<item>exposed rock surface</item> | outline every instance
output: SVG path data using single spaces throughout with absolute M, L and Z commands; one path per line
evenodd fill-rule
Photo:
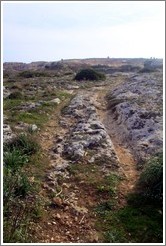
M 14 138 L 15 140 L 16 136 L 11 129 L 11 127 L 7 124 L 3 124 L 3 143 L 6 144 L 12 142 Z
M 60 105 L 61 101 L 59 98 L 56 98 L 49 101 L 46 101 L 40 100 L 37 102 L 26 102 L 22 103 L 18 106 L 16 106 L 17 109 L 21 111 L 29 111 L 34 110 L 40 107 L 45 104 L 54 104 L 54 103 L 58 105 L 59 103 Z
M 36 124 L 30 124 L 22 122 L 18 122 L 18 123 L 15 127 L 15 129 L 18 129 L 23 131 L 27 131 L 28 130 L 34 132 L 38 130 L 38 128 Z
M 10 89 L 7 89 L 4 85 L 3 87 L 3 98 L 6 98 L 12 93 L 8 90 Z
M 72 100 L 65 114 L 67 118 L 74 119 L 74 124 L 71 125 L 67 138 L 64 142 L 63 153 L 67 157 L 72 160 L 80 160 L 87 155 L 87 151 L 91 151 L 92 154 L 87 161 L 92 162 L 99 161 L 100 165 L 104 165 L 109 166 L 113 168 L 118 166 L 118 159 L 115 153 L 113 145 L 111 140 L 104 126 L 99 119 L 95 106 L 94 106 L 92 94 L 85 95 L 80 93 Z
M 58 98 L 54 98 L 56 99 L 53 99 L 49 102 L 53 103 L 60 104 L 61 100 Z
M 161 89 L 162 85 L 159 80 L 153 79 L 148 75 L 141 76 L 136 76 L 126 83 L 113 90 L 108 96 L 108 107 L 113 113 L 115 122 L 118 126 L 118 132 L 120 133 L 121 139 L 129 145 L 134 151 L 138 158 L 143 158 L 156 152 L 161 151 L 163 147 L 162 133 L 162 91 Z
M 18 106 L 16 106 L 17 109 L 21 111 L 26 111 L 33 110 L 41 106 L 44 102 L 42 101 L 38 101 L 40 102 L 30 102 L 22 103 Z
M 60 125 L 63 127 L 65 132 L 57 134 L 55 137 L 55 143 L 53 148 L 51 148 L 51 154 L 52 158 L 51 162 L 52 170 L 48 173 L 47 178 L 49 181 L 50 185 L 55 185 L 58 181 L 59 177 L 62 177 L 68 179 L 69 177 L 68 167 L 78 162 L 87 161 L 91 166 L 91 163 L 97 163 L 101 168 L 104 173 L 109 173 L 111 169 L 116 171 L 119 167 L 119 161 L 117 156 L 115 152 L 113 144 L 104 126 L 99 119 L 96 109 L 94 105 L 92 92 L 85 95 L 82 93 L 78 93 L 78 95 L 74 97 L 60 121 Z M 50 186 L 49 189 L 53 189 Z

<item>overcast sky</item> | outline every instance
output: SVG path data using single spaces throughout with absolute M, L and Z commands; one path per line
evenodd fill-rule
M 38 2 L 2 2 L 3 8 L 3 58 L 4 62 L 16 61 L 19 62 L 45 61 L 56 61 L 62 59 L 82 58 L 103 57 L 143 57 L 147 58 L 154 57 L 164 57 L 165 37 L 164 29 L 165 1 L 102 1 L 80 1 L 74 2 L 70 1 Z

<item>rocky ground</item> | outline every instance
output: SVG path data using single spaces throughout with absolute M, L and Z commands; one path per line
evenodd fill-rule
M 100 203 L 101 198 L 95 186 L 99 179 L 105 179 L 111 172 L 120 176 L 123 180 L 120 185 L 117 198 L 119 207 L 124 206 L 125 202 L 125 196 L 129 190 L 132 190 L 138 176 L 138 172 L 136 169 L 136 164 L 130 152 L 122 145 L 115 148 L 113 143 L 102 122 L 97 111 L 103 109 L 102 102 L 97 98 L 101 88 L 93 90 L 93 92 L 87 91 L 86 95 L 81 91 L 72 99 L 69 105 L 65 110 L 60 118 L 55 135 L 55 121 L 53 124 L 54 116 L 47 132 L 41 133 L 42 144 L 45 151 L 48 152 L 50 163 L 49 169 L 46 175 L 46 179 L 43 185 L 43 192 L 53 193 L 51 207 L 47 208 L 48 218 L 38 225 L 35 224 L 35 235 L 40 242 L 75 242 L 79 243 L 88 242 L 101 242 L 100 232 L 95 227 L 96 216 L 93 208 Z M 79 168 L 77 180 L 71 169 Z M 50 144 L 47 148 L 45 143 L 49 138 Z M 84 170 L 89 177 L 90 183 L 85 176 Z M 40 235 L 36 235 L 36 231 L 40 231 Z M 107 196 L 101 199 L 107 200 Z M 97 104 L 98 110 L 96 109 Z
M 126 203 L 126 195 L 135 189 L 135 185 L 140 173 L 138 169 L 143 161 L 153 154 L 162 150 L 163 137 L 162 128 L 162 73 L 160 69 L 152 72 L 117 72 L 112 75 L 107 73 L 106 81 L 92 82 L 79 82 L 73 81 L 73 74 L 71 66 L 68 74 L 58 75 L 56 70 L 56 77 L 32 78 L 21 79 L 15 76 L 15 70 L 13 76 L 4 79 L 4 143 L 12 141 L 18 133 L 31 130 L 36 136 L 41 146 L 43 155 L 47 158 L 47 163 L 41 183 L 40 195 L 47 200 L 48 204 L 44 206 L 44 214 L 40 221 L 31 223 L 31 233 L 35 242 L 43 243 L 95 243 L 102 242 L 103 238 L 96 225 L 97 218 L 94 209 L 101 201 L 107 201 L 108 197 L 103 191 L 101 196 L 102 184 L 110 174 L 119 176 L 120 182 L 116 191 L 116 197 L 117 207 L 123 207 Z M 12 98 L 13 93 L 17 91 L 21 93 L 18 98 Z M 41 114 L 42 118 L 37 118 L 36 112 Z M 47 123 L 42 120 L 47 115 Z M 11 113 L 15 111 L 15 116 Z
M 153 74 L 146 74 L 144 75 L 136 75 L 132 77 L 126 82 L 121 85 L 115 89 L 109 92 L 107 96 L 108 104 L 108 108 L 110 113 L 110 117 L 116 126 L 116 129 L 119 133 L 121 140 L 128 145 L 135 155 L 138 161 L 139 160 L 146 158 L 151 155 L 157 151 L 162 150 L 163 146 L 163 138 L 162 124 L 163 126 L 162 118 L 163 112 L 162 103 L 163 99 L 162 88 L 162 82 L 161 78 L 156 76 Z M 109 125 L 109 121 L 107 117 L 106 121 Z

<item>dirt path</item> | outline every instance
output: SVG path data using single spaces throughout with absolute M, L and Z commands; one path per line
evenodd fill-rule
M 118 126 L 115 121 L 112 114 L 107 109 L 106 102 L 104 98 L 107 90 L 104 88 L 100 88 L 104 90 L 102 90 L 98 93 L 96 95 L 96 102 L 100 102 L 101 108 L 99 105 L 98 109 L 98 113 L 100 116 L 101 121 L 102 121 L 106 128 L 108 133 L 110 136 L 114 146 L 115 151 L 119 159 L 121 169 L 124 177 L 122 181 L 120 183 L 118 189 L 118 201 L 119 207 L 123 207 L 126 203 L 126 195 L 134 190 L 136 182 L 137 182 L 140 172 L 137 170 L 136 166 L 136 162 L 133 155 L 132 154 L 128 148 L 126 147 L 127 145 L 122 144 L 121 138 L 120 138 L 118 130 Z
M 57 183 L 50 179 L 48 179 L 48 175 L 47 176 L 42 186 L 42 192 L 43 196 L 47 196 L 48 202 L 48 206 L 45 207 L 45 212 L 42 219 L 36 225 L 34 234 L 37 242 L 46 243 L 91 243 L 100 242 L 99 232 L 94 229 L 94 225 L 96 218 L 93 209 L 97 204 L 100 198 L 93 187 L 93 185 L 85 181 L 85 176 L 94 172 L 94 166 L 90 167 L 86 163 L 82 163 L 78 175 L 68 175 L 68 170 L 59 182 L 59 187 L 57 187 Z M 104 98 L 105 89 L 101 88 L 95 88 L 92 90 L 93 100 L 99 114 L 101 120 L 104 124 L 111 138 L 115 148 L 115 151 L 119 159 L 122 171 L 123 169 L 124 178 L 121 182 L 118 189 L 118 203 L 120 207 L 126 204 L 126 200 L 125 198 L 126 194 L 132 190 L 137 179 L 138 175 L 136 168 L 134 159 L 128 149 L 121 145 L 121 144 L 116 137 L 117 135 L 116 128 L 110 124 Z M 54 172 L 54 167 L 63 161 L 62 158 L 57 156 L 52 150 L 56 142 L 57 136 L 63 137 L 67 133 L 67 128 L 61 127 L 58 123 L 61 117 L 59 112 L 64 105 L 60 106 L 51 117 L 51 118 L 46 127 L 40 134 L 40 143 L 44 152 L 48 159 L 48 166 L 47 173 L 52 175 Z M 98 177 L 100 180 L 100 174 L 95 173 Z M 70 127 L 70 122 L 68 122 L 68 127 Z

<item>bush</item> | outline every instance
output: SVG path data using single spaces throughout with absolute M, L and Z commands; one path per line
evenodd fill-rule
M 79 80 L 77 81 L 84 80 L 90 80 L 94 81 L 103 80 L 105 79 L 105 75 L 101 73 L 94 71 L 96 70 L 90 69 L 84 69 L 82 70 L 76 74 L 75 78 L 73 79 L 75 80 Z
M 8 97 L 10 99 L 22 99 L 23 98 L 23 94 L 22 93 L 18 91 L 15 91 L 11 93 Z
M 49 75 L 48 74 L 43 72 L 31 71 L 22 71 L 24 72 L 20 72 L 18 76 L 20 77 L 27 78 L 41 77 L 45 77 Z
M 163 157 L 162 153 L 158 153 L 160 154 L 157 154 L 148 161 L 140 177 L 139 182 L 140 189 L 142 190 L 142 193 L 146 198 L 155 200 L 156 201 L 162 201 L 163 193 Z

